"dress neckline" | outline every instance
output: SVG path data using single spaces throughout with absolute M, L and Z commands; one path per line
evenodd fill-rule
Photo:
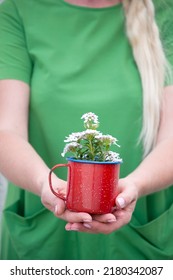
M 73 4 L 65 0 L 59 0 L 66 5 L 71 7 L 74 8 L 84 10 L 88 10 L 97 11 L 110 10 L 116 9 L 122 6 L 122 3 L 121 2 L 111 6 L 103 7 L 98 7 L 100 8 L 96 7 L 81 6 L 79 5 Z

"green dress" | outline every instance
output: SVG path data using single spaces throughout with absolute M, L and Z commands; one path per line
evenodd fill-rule
M 31 88 L 29 128 L 29 141 L 50 168 L 57 163 L 65 162 L 61 155 L 64 145 L 64 138 L 73 131 L 83 131 L 83 125 L 80 119 L 81 115 L 91 111 L 98 115 L 101 124 L 100 129 L 104 134 L 111 134 L 118 138 L 121 148 L 117 150 L 123 159 L 121 167 L 121 177 L 125 176 L 135 169 L 142 160 L 142 149 L 140 145 L 136 145 L 141 128 L 142 118 L 142 92 L 140 78 L 125 31 L 123 9 L 121 3 L 113 7 L 99 9 L 82 7 L 78 7 L 67 3 L 63 0 L 6 0 L 0 6 L 0 79 L 14 79 L 21 80 L 29 84 Z M 173 187 L 169 188 L 156 194 L 141 198 L 138 202 L 131 222 L 119 230 L 108 235 L 99 234 L 95 235 L 83 233 L 65 231 L 65 222 L 57 218 L 42 205 L 40 198 L 10 183 L 7 199 L 3 215 L 2 242 L 1 259 L 31 260 L 40 259 L 80 259 L 127 259 L 173 259 Z M 172 1 L 162 1 L 156 0 L 156 14 L 169 60 L 173 62 L 173 36 L 171 23 L 173 6 Z M 58 176 L 65 179 L 66 174 L 63 170 Z

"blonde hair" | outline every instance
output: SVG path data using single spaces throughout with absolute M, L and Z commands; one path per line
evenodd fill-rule
M 123 4 L 126 18 L 126 23 L 127 35 L 131 44 L 133 50 L 134 58 L 140 73 L 143 91 L 143 124 L 139 140 L 143 142 L 144 156 L 145 156 L 151 151 L 155 144 L 159 126 L 160 122 L 161 106 L 162 96 L 165 79 L 165 75 L 168 65 L 161 42 L 157 25 L 155 21 L 155 15 L 154 6 L 151 0 L 123 0 Z

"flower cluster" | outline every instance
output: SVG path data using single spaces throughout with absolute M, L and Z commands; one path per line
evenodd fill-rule
M 70 152 L 72 153 L 74 158 L 77 159 L 83 160 L 102 161 L 119 162 L 123 161 L 120 158 L 118 153 L 111 151 L 110 150 L 111 145 L 115 145 L 119 147 L 117 143 L 117 139 L 114 137 L 110 135 L 103 135 L 100 131 L 96 130 L 99 127 L 98 116 L 93 113 L 90 112 L 85 114 L 80 118 L 84 120 L 84 126 L 86 130 L 85 130 L 81 132 L 72 133 L 63 141 L 67 143 L 68 144 L 66 144 L 62 154 L 60 154 L 64 157 L 66 153 Z

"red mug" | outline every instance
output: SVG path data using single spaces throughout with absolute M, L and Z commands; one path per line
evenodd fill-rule
M 50 188 L 54 195 L 64 200 L 65 200 L 67 208 L 72 211 L 79 212 L 86 212 L 92 214 L 100 214 L 111 213 L 115 205 L 115 199 L 118 193 L 117 189 L 118 179 L 119 179 L 120 161 L 114 162 L 101 162 L 93 161 L 77 160 L 72 158 L 68 158 L 68 164 L 58 164 L 53 167 L 50 171 L 49 176 L 49 184 Z M 64 167 L 68 167 L 67 192 L 66 197 L 55 191 L 52 185 L 52 172 L 57 168 Z

